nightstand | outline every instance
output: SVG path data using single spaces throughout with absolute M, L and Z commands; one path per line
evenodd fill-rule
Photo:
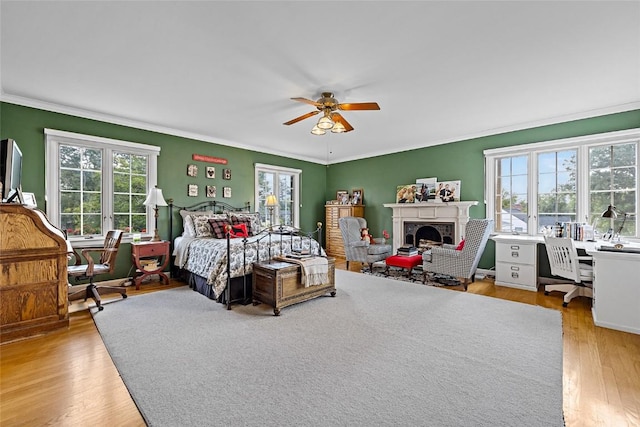
M 167 267 L 169 260 L 169 241 L 158 241 L 156 242 L 140 242 L 131 244 L 132 260 L 136 268 L 134 275 L 134 281 L 136 285 L 136 290 L 139 290 L 142 280 L 147 276 L 155 274 L 159 275 L 160 279 L 165 281 L 168 286 L 170 278 L 162 271 Z

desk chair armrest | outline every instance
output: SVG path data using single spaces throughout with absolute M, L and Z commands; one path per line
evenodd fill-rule
M 577 256 L 577 259 L 580 261 L 591 261 L 594 259 L 590 256 Z
M 102 254 L 110 252 L 115 252 L 119 249 L 115 248 L 86 248 L 82 249 L 82 256 L 86 259 L 87 263 L 87 269 L 85 273 L 86 276 L 93 276 L 94 266 L 95 262 L 93 258 L 90 254 L 93 253 L 97 253 Z

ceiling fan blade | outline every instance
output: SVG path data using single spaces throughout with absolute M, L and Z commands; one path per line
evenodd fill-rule
M 287 122 L 283 123 L 285 125 L 290 125 L 298 122 L 305 119 L 313 116 L 321 112 L 318 109 L 317 111 L 313 111 L 293 119 Z
M 319 102 L 313 101 L 305 98 L 299 97 L 295 97 L 297 98 L 291 98 L 292 100 L 305 103 L 316 106 L 317 107 L 321 106 L 323 104 L 317 103 Z
M 364 103 L 343 103 L 337 105 L 338 109 L 343 110 L 380 110 L 379 105 L 375 102 L 368 102 Z
M 334 113 L 331 113 L 331 119 L 335 122 L 340 122 L 345 128 L 345 132 L 349 132 L 355 129 L 346 121 L 342 115 L 336 112 L 332 112 Z

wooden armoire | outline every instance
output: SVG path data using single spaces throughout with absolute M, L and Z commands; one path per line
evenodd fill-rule
M 41 211 L 24 207 L 19 204 L 0 204 L 0 344 L 69 326 L 68 299 L 67 256 L 69 249 L 63 233 L 52 225 Z
M 341 233 L 339 228 L 338 219 L 342 217 L 352 216 L 357 217 L 364 217 L 364 205 L 348 205 L 331 204 L 325 205 L 326 221 L 326 251 L 329 256 L 345 259 L 345 254 L 344 245 Z

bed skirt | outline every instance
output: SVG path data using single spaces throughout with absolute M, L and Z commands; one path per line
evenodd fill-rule
M 250 274 L 245 276 L 231 279 L 231 298 L 232 302 L 238 302 L 242 304 L 249 304 L 252 300 L 252 275 Z M 213 287 L 207 284 L 207 279 L 201 276 L 192 273 L 186 270 L 179 270 L 179 271 L 176 277 L 185 282 L 194 290 L 210 299 L 215 299 L 212 288 Z M 220 303 L 227 304 L 225 291 L 216 301 Z M 244 298 L 245 294 L 245 286 L 246 288 L 246 299 Z

